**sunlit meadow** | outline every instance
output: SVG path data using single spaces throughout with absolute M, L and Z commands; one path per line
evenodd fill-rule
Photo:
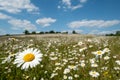
M 57 34 L 55 35 L 48 35 L 22 36 L 0 37 L 0 80 L 120 80 L 120 37 L 114 37 L 98 36 L 68 35 Z

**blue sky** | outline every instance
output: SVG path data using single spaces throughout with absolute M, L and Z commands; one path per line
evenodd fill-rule
M 23 33 L 24 30 L 35 31 L 39 32 L 42 31 L 48 31 L 52 30 L 57 31 L 67 31 L 72 32 L 70 31 L 75 30 L 80 33 L 85 34 L 103 34 L 115 32 L 115 31 L 120 30 L 120 4 L 120 0 L 0 0 L 0 35 L 5 34 L 19 34 Z

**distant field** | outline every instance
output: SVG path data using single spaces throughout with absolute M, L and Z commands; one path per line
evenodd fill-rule
M 28 35 L 8 36 L 1 36 L 0 39 L 0 80 L 120 80 L 120 37 L 116 37 L 116 36 L 112 37 L 88 35 L 70 34 L 45 34 L 43 35 Z

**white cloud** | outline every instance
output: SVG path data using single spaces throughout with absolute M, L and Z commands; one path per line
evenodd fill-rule
M 84 31 L 82 30 L 74 30 L 78 33 L 82 33 Z
M 12 17 L 2 13 L 0 13 L 0 19 L 11 19 Z
M 12 19 L 7 22 L 13 26 L 12 29 L 19 30 L 19 29 L 26 30 L 36 30 L 36 26 L 29 21 L 27 20 L 14 19 Z
M 62 0 L 61 3 L 61 8 L 63 8 L 66 12 L 67 9 L 74 10 L 78 9 L 83 7 L 83 3 L 86 3 L 88 1 L 86 0 L 81 0 L 77 3 L 79 4 L 73 5 L 72 1 L 77 1 L 75 0 Z M 59 10 L 59 7 L 58 8 Z
M 56 19 L 50 18 L 40 18 L 42 19 L 38 19 L 37 18 L 36 23 L 44 27 L 50 26 L 52 22 L 53 23 L 56 22 Z
M 10 13 L 18 13 L 22 11 L 23 10 L 27 10 L 28 12 L 37 11 L 38 9 L 38 7 L 37 7 L 30 2 L 30 0 L 0 0 L 0 10 L 6 11 Z
M 74 21 L 69 23 L 68 26 L 68 27 L 73 28 L 86 27 L 107 27 L 115 25 L 120 24 L 120 20 L 106 20 L 108 21 L 102 20 L 83 20 L 79 21 Z
M 71 5 L 71 0 L 62 0 L 62 3 L 68 6 L 69 8 Z
M 71 7 L 72 10 L 75 10 L 79 8 L 83 7 L 83 5 L 79 5 L 81 4 L 74 6 Z
M 60 9 L 62 7 L 58 5 L 58 7 L 56 8 Z
M 80 3 L 84 3 L 88 1 L 86 0 L 80 0 Z

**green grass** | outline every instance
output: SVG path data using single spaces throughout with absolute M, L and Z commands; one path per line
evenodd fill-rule
M 80 36 L 56 36 L 52 37 L 48 36 L 50 37 L 14 37 L 14 39 L 8 38 L 9 37 L 3 38 L 1 38 L 0 45 L 0 80 L 71 80 L 68 78 L 72 78 L 72 80 L 120 80 L 120 63 L 118 64 L 117 65 L 116 60 L 119 60 L 120 62 L 120 37 L 108 37 Z M 4 64 L 3 62 L 7 57 L 13 54 L 15 54 L 19 52 L 21 52 L 28 48 L 32 48 L 40 50 L 43 55 L 42 60 L 40 63 L 40 64 L 33 68 L 30 68 L 26 70 L 22 70 L 21 67 L 16 67 L 15 63 L 14 65 L 13 63 L 15 59 L 15 56 L 11 56 L 9 60 L 7 60 Z M 99 55 L 97 58 L 94 54 L 91 54 L 96 51 L 102 50 L 102 51 L 106 48 L 110 49 L 110 52 L 106 52 L 102 55 L 101 59 Z M 99 73 L 99 76 L 94 78 L 89 73 L 90 71 L 94 71 L 93 70 Z M 91 67 L 91 64 L 90 59 L 95 59 L 95 63 L 99 66 L 97 67 Z M 66 69 L 68 69 L 71 71 L 66 74 L 64 74 L 64 70 Z M 105 56 L 109 56 L 110 59 L 106 60 L 104 58 Z M 67 66 L 73 66 L 76 68 L 71 69 Z M 86 65 L 84 67 L 80 65 L 83 63 Z M 84 43 L 80 45 L 77 44 L 80 42 Z M 67 76 L 67 79 L 64 79 L 64 76 Z M 52 58 L 56 58 L 55 60 L 51 60 Z M 83 49 L 81 52 L 80 49 Z M 77 77 L 74 75 L 78 75 Z M 58 65 L 56 64 L 59 63 Z

